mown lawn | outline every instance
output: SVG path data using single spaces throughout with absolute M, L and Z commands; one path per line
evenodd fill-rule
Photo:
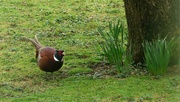
M 0 101 L 5 102 L 29 102 L 27 101 L 36 102 L 92 102 L 122 102 L 120 101 L 139 102 L 149 101 L 156 102 L 176 102 L 180 101 L 180 72 L 178 67 L 171 67 L 166 75 L 158 77 L 151 76 L 140 72 L 133 74 L 126 78 L 119 77 L 114 71 L 114 69 L 107 65 L 99 45 L 102 39 L 98 32 L 98 26 L 107 30 L 109 21 L 116 22 L 119 18 L 127 27 L 124 9 L 123 0 L 31 0 L 27 1 L 23 0 L 0 0 L 0 68 Z M 45 78 L 46 73 L 40 70 L 36 64 L 35 54 L 35 50 L 31 43 L 24 42 L 20 40 L 20 36 L 34 37 L 35 33 L 38 36 L 39 40 L 42 44 L 54 47 L 58 49 L 64 49 L 66 54 L 64 66 L 58 71 L 54 73 L 55 80 L 51 80 L 51 75 L 49 72 L 49 79 Z

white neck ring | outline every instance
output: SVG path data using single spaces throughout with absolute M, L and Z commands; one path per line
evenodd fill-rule
M 53 57 L 55 61 L 59 61 L 55 56 L 54 54 Z

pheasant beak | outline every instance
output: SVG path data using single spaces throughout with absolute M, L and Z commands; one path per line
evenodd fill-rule
M 63 51 L 62 55 L 65 56 L 65 53 Z

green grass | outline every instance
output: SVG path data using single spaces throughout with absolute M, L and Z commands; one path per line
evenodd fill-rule
M 98 32 L 97 27 L 103 27 L 108 28 L 108 21 L 116 22 L 119 18 L 125 23 L 125 17 L 123 1 L 111 0 L 54 0 L 50 1 L 42 0 L 41 1 L 33 0 L 26 1 L 22 0 L 8 0 L 10 1 L 0 0 L 0 68 L 0 101 L 13 102 L 41 101 L 45 102 L 58 102 L 56 101 L 70 102 L 74 101 L 81 102 L 103 102 L 136 101 L 144 100 L 145 101 L 158 101 L 173 102 L 171 101 L 179 102 L 179 87 L 180 77 L 178 68 L 171 68 L 167 74 L 158 79 L 148 75 L 144 76 L 132 75 L 129 77 L 124 79 L 120 78 L 116 78 L 116 73 L 114 73 L 112 66 L 107 66 L 104 62 L 104 58 L 99 44 L 102 40 Z M 23 42 L 20 40 L 20 36 L 33 37 L 36 33 L 40 42 L 45 45 L 52 46 L 58 49 L 64 49 L 66 54 L 64 66 L 61 70 L 54 73 L 55 80 L 46 80 L 45 76 L 45 72 L 41 71 L 36 64 L 35 55 L 35 50 L 31 43 Z M 51 73 L 47 76 L 51 77 Z

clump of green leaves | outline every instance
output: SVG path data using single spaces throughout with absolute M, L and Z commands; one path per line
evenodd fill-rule
M 115 65 L 116 68 L 118 72 L 126 72 L 128 68 L 127 68 L 131 61 L 132 61 L 131 58 L 132 60 L 131 54 L 127 54 L 126 51 L 126 46 L 124 44 L 125 40 L 124 40 L 127 36 L 125 32 L 124 27 L 122 23 L 121 24 L 119 19 L 118 22 L 116 24 L 112 24 L 112 22 L 109 22 L 109 32 L 105 33 L 100 29 L 99 28 L 99 33 L 100 33 L 104 41 L 103 44 L 100 45 L 103 51 L 106 58 L 108 59 L 109 63 Z
M 174 39 L 174 38 L 169 41 L 170 42 L 166 41 L 166 37 L 163 39 L 159 39 L 151 42 L 145 41 L 143 44 L 143 48 L 145 57 L 145 61 L 147 65 L 147 68 L 149 72 L 155 75 L 161 75 L 166 73 L 168 66 L 170 60 L 175 47 L 175 44 L 177 40 Z

